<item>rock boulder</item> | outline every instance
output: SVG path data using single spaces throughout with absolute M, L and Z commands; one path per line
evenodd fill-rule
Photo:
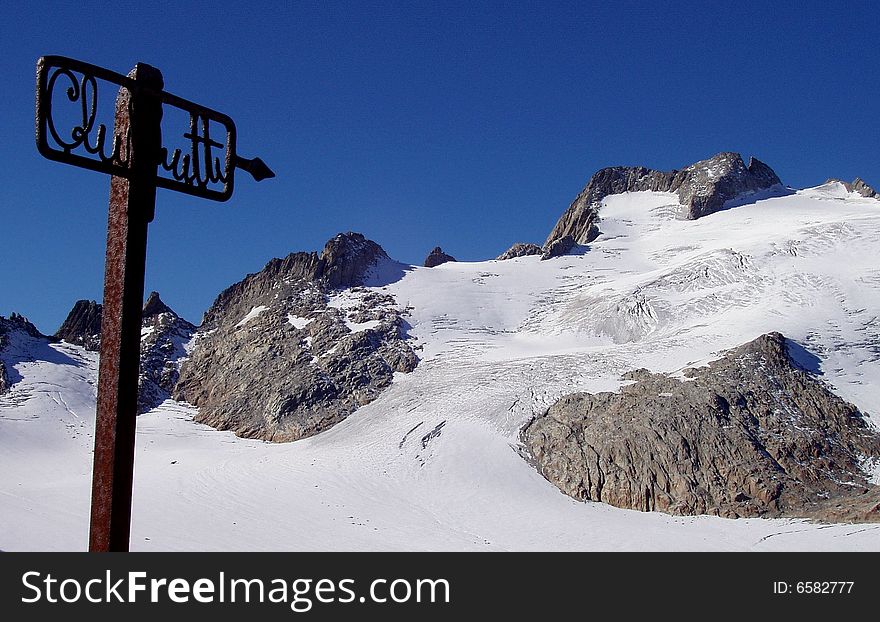
M 443 252 L 439 246 L 433 249 L 426 258 L 424 262 L 424 267 L 434 267 L 445 263 L 458 261 L 453 257 Z
M 503 253 L 496 258 L 496 260 L 506 260 L 519 257 L 535 255 L 541 255 L 543 251 L 541 247 L 534 244 L 526 243 L 516 243 Z

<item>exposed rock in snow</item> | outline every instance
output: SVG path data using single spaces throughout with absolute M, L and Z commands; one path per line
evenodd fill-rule
M 145 319 L 168 313 L 174 313 L 174 311 L 163 302 L 157 291 L 151 291 L 144 305 L 142 311 L 142 317 Z
M 862 468 L 867 458 L 880 458 L 880 437 L 855 406 L 842 400 L 792 359 L 790 346 L 780 333 L 770 333 L 735 349 L 707 366 L 685 370 L 685 381 L 639 369 L 623 376 L 635 383 L 623 386 L 618 393 L 576 393 L 562 398 L 523 429 L 523 439 L 543 475 L 565 493 L 579 499 L 601 501 L 625 508 L 681 514 L 711 514 L 729 517 L 760 516 L 795 516 L 837 521 L 880 521 L 880 487 L 872 485 Z
M 390 261 L 380 246 L 356 233 L 339 234 L 327 243 L 322 253 L 297 253 L 270 261 L 264 269 L 223 291 L 206 314 L 190 359 L 185 362 L 173 396 L 199 407 L 198 420 L 221 429 L 229 429 L 241 436 L 287 442 L 318 433 L 347 417 L 358 407 L 375 399 L 391 382 L 394 372 L 410 372 L 418 362 L 405 337 L 406 322 L 392 297 L 358 286 L 377 263 Z
M 880 198 L 876 190 L 857 176 L 851 185 L 851 190 L 867 198 Z
M 439 246 L 433 249 L 426 258 L 424 262 L 424 267 L 434 267 L 447 262 L 453 262 L 458 261 L 453 257 L 443 252 Z
M 781 181 L 767 165 L 754 158 L 746 165 L 738 153 L 724 152 L 680 170 L 664 172 L 642 167 L 605 167 L 593 175 L 588 184 L 558 221 L 545 243 L 545 249 L 555 241 L 570 234 L 578 244 L 590 243 L 599 233 L 597 226 L 599 208 L 604 198 L 611 195 L 639 191 L 677 192 L 681 206 L 678 217 L 689 219 L 695 219 L 720 210 L 731 200 L 781 185 Z
M 529 243 L 516 243 L 503 253 L 496 258 L 496 260 L 506 260 L 523 256 L 538 255 L 542 254 L 542 248 L 536 245 Z
M 875 189 L 859 177 L 857 177 L 851 182 L 847 182 L 834 178 L 829 179 L 824 183 L 838 183 L 843 185 L 847 192 L 854 192 L 866 198 L 875 198 L 880 199 L 880 196 Z
M 13 312 L 8 319 L 0 315 L 0 394 L 4 393 L 14 384 L 16 375 L 12 368 L 12 360 L 5 360 L 8 356 L 11 358 L 9 351 L 15 338 L 15 333 L 19 333 L 27 338 L 43 341 L 47 343 L 56 339 L 45 336 L 30 322 L 23 316 Z
M 143 310 L 140 371 L 138 403 L 139 412 L 145 412 L 157 406 L 170 397 L 178 379 L 180 363 L 187 357 L 186 345 L 192 339 L 196 329 L 192 324 L 181 318 L 161 300 L 157 292 L 151 292 Z
M 566 235 L 547 244 L 541 255 L 541 259 L 544 260 L 564 255 L 570 252 L 576 245 L 575 239 L 570 235 Z
M 157 406 L 170 396 L 177 379 L 179 364 L 186 355 L 184 346 L 192 337 L 196 327 L 181 318 L 163 302 L 157 292 L 151 292 L 143 308 L 142 315 L 138 409 L 140 414 Z M 102 306 L 94 301 L 81 300 L 76 302 L 55 337 L 76 345 L 82 345 L 86 350 L 95 351 L 100 350 Z
M 681 183 L 676 188 L 682 208 L 678 216 L 691 220 L 722 210 L 729 201 L 781 185 L 781 181 L 771 168 L 752 156 L 747 167 L 738 153 L 720 153 L 710 159 L 696 163 L 680 171 Z
M 76 345 L 80 345 L 91 351 L 98 351 L 100 347 L 100 337 L 102 313 L 102 305 L 92 300 L 79 300 L 74 305 L 64 322 L 55 334 L 55 337 Z
M 304 289 L 299 306 L 286 310 L 284 277 L 249 280 L 249 293 L 214 320 L 218 331 L 229 330 L 256 305 L 270 308 L 237 330 L 237 345 L 247 350 L 258 336 L 275 330 L 278 342 L 263 375 L 272 378 L 293 347 L 279 346 L 280 339 L 301 340 L 309 363 L 319 367 L 340 352 L 339 339 L 315 328 L 322 321 L 341 336 L 381 315 L 381 301 L 366 299 L 369 293 L 396 298 L 407 333 L 417 339 L 421 361 L 412 374 L 400 375 L 376 399 L 322 435 L 284 448 L 236 437 L 193 422 L 197 409 L 170 401 L 139 418 L 132 548 L 139 550 L 579 550 L 880 551 L 880 528 L 842 523 L 830 525 L 792 519 L 740 520 L 625 510 L 598 503 L 579 503 L 561 493 L 515 451 L 521 428 L 565 394 L 619 390 L 621 374 L 641 367 L 679 377 L 680 370 L 719 358 L 719 353 L 777 329 L 816 357 L 788 343 L 791 353 L 873 421 L 880 422 L 880 212 L 876 203 L 836 185 L 767 198 L 694 221 L 676 220 L 677 195 L 670 192 L 631 192 L 607 197 L 602 203 L 602 232 L 586 253 L 547 260 L 463 262 L 437 270 L 379 260 L 360 289 L 317 291 L 313 314 Z M 14 385 L 0 400 L 0 549 L 80 549 L 88 526 L 97 357 L 79 346 L 47 343 L 18 333 L 1 356 Z M 262 391 L 259 367 L 244 354 L 224 360 L 229 388 Z M 672 399 L 676 391 L 663 386 L 655 397 Z M 863 467 L 877 472 L 878 461 L 864 457 Z M 207 325 L 193 342 L 212 339 Z M 300 333 L 288 313 L 306 324 Z
M 358 233 L 349 232 L 343 234 L 339 234 L 327 242 L 321 254 L 320 258 L 323 263 L 320 277 L 328 288 L 342 288 L 361 285 L 367 272 L 381 260 L 390 260 L 384 250 L 377 244 Z
M 0 315 L 0 349 L 2 349 L 4 341 L 3 340 L 4 336 L 16 331 L 22 331 L 32 337 L 51 339 L 42 334 L 25 316 L 13 312 L 8 319 Z

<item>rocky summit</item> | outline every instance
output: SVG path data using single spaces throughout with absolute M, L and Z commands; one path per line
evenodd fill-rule
M 880 487 L 870 484 L 862 465 L 880 457 L 880 437 L 857 408 L 834 395 L 819 379 L 799 366 L 790 354 L 798 350 L 800 360 L 810 357 L 778 333 L 769 333 L 731 351 L 707 366 L 686 370 L 684 380 L 640 370 L 624 376 L 633 383 L 624 385 L 618 393 L 576 393 L 562 398 L 523 429 L 523 440 L 542 474 L 565 493 L 577 499 L 599 501 L 625 508 L 689 515 L 712 514 L 726 517 L 779 516 L 807 517 L 830 521 L 880 521 Z
M 102 314 L 102 305 L 92 300 L 80 300 L 76 302 L 61 326 L 55 334 L 55 337 L 76 345 L 80 345 L 91 351 L 98 351 L 100 346 L 100 338 Z
M 159 294 L 155 291 L 150 293 L 143 310 L 141 337 L 140 369 L 138 403 L 139 412 L 145 412 L 157 406 L 170 397 L 178 380 L 180 363 L 188 356 L 187 347 L 194 335 L 196 327 L 180 317 L 160 299 Z
M 851 182 L 847 182 L 834 178 L 830 178 L 825 182 L 826 184 L 834 182 L 842 184 L 848 192 L 854 192 L 866 198 L 874 198 L 880 200 L 880 195 L 874 188 L 859 177 L 857 177 Z
M 860 178 L 856 177 L 850 186 L 851 190 L 867 198 L 876 198 L 880 199 L 880 196 L 875 189 Z
M 424 262 L 424 267 L 435 267 L 444 263 L 457 261 L 454 257 L 443 252 L 440 246 L 436 247 L 429 253 Z
M 544 246 L 545 250 L 555 241 L 571 234 L 577 244 L 588 244 L 599 235 L 599 212 L 603 199 L 607 196 L 628 192 L 646 191 L 677 192 L 680 205 L 679 218 L 696 219 L 721 210 L 730 201 L 781 185 L 781 181 L 771 168 L 753 157 L 746 166 L 739 153 L 724 152 L 680 170 L 663 172 L 643 167 L 616 166 L 602 169 L 593 175 L 587 185 L 561 217 L 548 237 Z
M 180 361 L 186 357 L 186 344 L 191 340 L 196 327 L 180 317 L 162 301 L 156 291 L 150 293 L 142 311 L 138 412 L 142 413 L 154 408 L 170 397 L 177 380 Z M 100 350 L 102 305 L 90 300 L 79 300 L 74 305 L 63 324 L 55 334 L 55 338 L 95 351 Z
M 345 233 L 332 238 L 320 253 L 295 253 L 269 262 L 261 272 L 250 275 L 221 293 L 207 313 L 196 335 L 190 357 L 183 365 L 173 396 L 199 407 L 197 419 L 216 428 L 231 430 L 241 436 L 274 441 L 292 441 L 327 429 L 379 395 L 391 382 L 395 372 L 410 372 L 419 362 L 408 341 L 404 313 L 392 297 L 361 287 L 367 278 L 393 263 L 381 247 L 358 233 Z
M 41 334 L 37 328 L 23 316 L 13 312 L 8 319 L 0 315 L 0 394 L 5 393 L 14 383 L 12 366 L 5 363 L 2 356 L 11 343 L 13 333 L 20 332 L 29 337 L 42 340 L 45 339 L 51 340 L 54 338 L 48 338 Z

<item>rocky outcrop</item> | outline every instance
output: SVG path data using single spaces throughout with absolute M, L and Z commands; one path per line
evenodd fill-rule
M 594 240 L 598 235 L 598 213 L 603 199 L 610 195 L 636 191 L 668 191 L 673 185 L 676 172 L 666 173 L 642 167 L 610 167 L 601 169 L 593 175 L 587 185 L 575 199 L 567 210 L 560 218 L 544 244 L 544 248 L 548 248 L 553 242 L 566 236 L 572 236 L 577 243 L 586 244 Z
M 186 357 L 185 343 L 190 342 L 196 327 L 180 317 L 162 301 L 157 292 L 151 292 L 144 306 L 141 333 L 140 368 L 138 402 L 138 412 L 142 413 L 154 408 L 170 397 L 177 380 L 180 361 Z M 102 305 L 90 300 L 78 300 L 54 337 L 93 351 L 100 351 Z
M 187 347 L 197 328 L 182 318 L 163 302 L 157 292 L 151 292 L 144 306 L 141 335 L 140 368 L 138 403 L 139 412 L 145 412 L 159 405 L 171 396 L 178 379 L 180 363 L 188 356 Z
M 0 315 L 0 350 L 7 342 L 9 334 L 15 331 L 24 331 L 28 336 L 36 338 L 52 339 L 44 335 L 24 316 L 14 312 L 7 319 Z
M 376 397 L 392 382 L 394 372 L 410 372 L 418 362 L 407 337 L 404 315 L 392 297 L 359 286 L 372 267 L 389 258 L 380 247 L 359 234 L 347 233 L 330 240 L 321 253 L 297 253 L 270 261 L 262 271 L 250 275 L 221 293 L 207 313 L 196 335 L 190 357 L 183 363 L 173 396 L 199 407 L 197 421 L 244 436 L 274 441 L 291 441 L 324 431 Z
M 851 185 L 851 191 L 855 192 L 867 198 L 876 198 L 880 199 L 880 196 L 875 189 L 857 176 Z
M 743 196 L 781 185 L 781 181 L 772 169 L 762 162 L 753 157 L 747 167 L 738 153 L 721 153 L 709 159 L 694 164 L 680 171 L 681 183 L 676 189 L 682 207 L 679 216 L 688 219 L 696 219 L 723 209 L 728 202 Z
M 434 267 L 447 262 L 453 262 L 458 261 L 453 257 L 443 252 L 439 246 L 433 249 L 426 258 L 424 262 L 424 267 Z
M 333 288 L 343 288 L 356 286 L 361 284 L 368 270 L 382 260 L 389 260 L 387 254 L 378 244 L 358 233 L 350 232 L 339 234 L 327 242 L 319 258 L 319 278 L 326 287 Z
M 681 206 L 679 217 L 687 219 L 695 219 L 723 209 L 727 202 L 747 194 L 768 189 L 782 183 L 769 166 L 752 157 L 747 167 L 738 153 L 724 152 L 680 170 L 664 172 L 642 167 L 608 167 L 597 172 L 559 220 L 545 243 L 545 249 L 556 240 L 570 234 L 579 245 L 589 243 L 598 236 L 598 212 L 605 197 L 626 192 L 645 191 L 676 192 Z
M 875 189 L 859 177 L 857 177 L 851 182 L 847 182 L 834 178 L 830 178 L 825 182 L 826 184 L 835 182 L 843 185 L 848 192 L 855 192 L 866 198 L 871 198 L 880 199 L 880 196 Z
M 571 235 L 567 235 L 546 244 L 541 256 L 541 260 L 545 260 L 564 255 L 570 252 L 576 245 L 575 239 Z
M 9 345 L 12 338 L 12 334 L 16 332 L 21 332 L 29 337 L 44 340 L 54 341 L 54 338 L 47 337 L 41 333 L 36 327 L 23 316 L 13 312 L 8 319 L 0 315 L 0 357 L 2 356 Z M 7 362 L 0 358 L 0 395 L 4 393 L 11 387 L 13 383 L 11 369 L 7 367 Z
M 82 346 L 88 350 L 97 352 L 100 348 L 100 337 L 102 313 L 102 305 L 93 300 L 79 300 L 74 305 L 64 322 L 55 334 L 55 337 L 76 345 Z
M 538 255 L 542 254 L 542 248 L 534 244 L 528 243 L 516 243 L 503 253 L 496 258 L 496 260 L 506 260 L 525 256 Z
M 792 516 L 834 521 L 880 521 L 880 487 L 871 485 L 861 467 L 865 460 L 880 457 L 880 437 L 856 408 L 830 392 L 824 384 L 793 362 L 785 338 L 772 332 L 732 351 L 705 367 L 686 370 L 684 380 L 640 370 L 624 376 L 634 384 L 624 385 L 618 393 L 574 394 L 562 398 L 523 429 L 522 440 L 543 475 L 565 493 L 577 499 L 600 501 L 624 508 L 691 515 L 711 514 L 729 517 Z
M 323 288 L 349 287 L 360 284 L 369 269 L 384 260 L 390 260 L 382 248 L 358 232 L 341 233 L 329 240 L 320 254 L 313 252 L 295 252 L 282 259 L 274 258 L 258 273 L 248 275 L 241 281 L 229 287 L 220 294 L 204 317 L 201 328 L 206 331 L 217 322 L 216 312 L 233 313 L 240 312 L 247 301 L 260 298 L 276 288 L 279 281 L 290 283 L 299 281 L 319 283 Z

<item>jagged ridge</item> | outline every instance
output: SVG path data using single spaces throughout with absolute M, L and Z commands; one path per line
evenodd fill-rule
M 180 317 L 162 301 L 156 291 L 150 293 L 142 311 L 138 405 L 138 412 L 142 413 L 154 408 L 170 397 L 177 380 L 180 361 L 187 356 L 185 344 L 189 342 L 195 330 L 195 326 Z M 102 305 L 91 300 L 78 300 L 61 326 L 54 337 L 95 352 L 100 350 Z
M 8 319 L 0 315 L 0 355 L 2 355 L 4 350 L 9 344 L 10 334 L 16 331 L 21 331 L 34 338 L 52 340 L 53 338 L 46 337 L 30 322 L 23 316 L 13 312 Z M 0 394 L 5 393 L 12 385 L 11 375 L 2 359 L 0 359 Z
M 359 287 L 370 268 L 389 259 L 383 249 L 360 234 L 350 232 L 331 238 L 321 253 L 297 253 L 270 261 L 263 270 L 224 290 L 208 311 L 197 335 L 192 355 L 184 364 L 173 396 L 199 407 L 198 420 L 221 429 L 229 429 L 242 436 L 287 442 L 315 434 L 341 421 L 361 405 L 373 400 L 391 382 L 394 372 L 411 372 L 418 360 L 406 340 L 404 320 L 393 298 Z
M 561 217 L 545 242 L 545 249 L 557 240 L 569 235 L 579 244 L 588 244 L 599 234 L 597 223 L 602 200 L 608 195 L 640 191 L 677 192 L 682 207 L 679 216 L 686 219 L 696 219 L 724 208 L 725 203 L 744 194 L 768 189 L 781 184 L 779 178 L 767 165 L 752 156 L 747 167 L 739 153 L 724 152 L 680 170 L 664 172 L 646 168 L 621 166 L 604 168 L 593 175 L 587 185 Z
M 73 307 L 59 329 L 55 334 L 55 337 L 76 345 L 80 345 L 91 351 L 99 351 L 102 314 L 102 305 L 93 300 L 78 300 Z

